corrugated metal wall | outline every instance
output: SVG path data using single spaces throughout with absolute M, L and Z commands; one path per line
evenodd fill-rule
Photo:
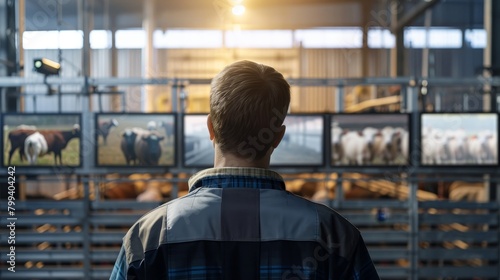
M 286 77 L 298 77 L 298 59 L 297 50 L 293 49 L 266 49 L 262 50 L 244 49 L 210 49 L 188 50 L 163 49 L 157 50 L 159 61 L 165 61 L 159 65 L 159 72 L 169 77 L 176 78 L 189 78 L 210 79 L 218 73 L 223 67 L 232 62 L 240 60 L 250 60 L 265 64 L 271 65 Z M 210 89 L 209 85 L 205 85 L 187 87 L 187 92 L 189 100 L 188 112 L 207 112 L 209 103 L 209 93 Z
M 156 63 L 151 71 L 154 77 L 210 79 L 228 64 L 234 61 L 246 59 L 270 65 L 283 73 L 286 78 L 322 78 L 361 77 L 361 49 L 295 49 L 157 49 L 154 54 Z M 119 86 L 118 90 L 125 91 L 126 112 L 142 112 L 147 107 L 145 102 L 149 102 L 150 111 L 159 112 L 171 111 L 171 86 Z M 334 107 L 335 87 L 292 87 L 291 112 L 332 112 Z M 117 53 L 117 77 L 142 77 L 142 49 L 119 49 Z M 209 85 L 187 86 L 188 101 L 188 112 L 204 112 L 208 109 Z M 91 50 L 91 77 L 111 77 L 111 50 Z M 62 50 L 62 77 L 76 77 L 81 70 L 81 50 Z M 370 50 L 369 74 L 373 76 L 384 76 L 389 73 L 388 50 Z M 46 87 L 28 86 L 25 92 L 38 94 L 36 100 L 36 111 L 58 111 L 57 96 L 46 97 Z M 31 72 L 34 57 L 44 57 L 58 61 L 58 50 L 25 50 L 25 59 L 27 66 L 26 77 L 34 77 L 39 74 Z M 62 111 L 80 111 L 81 107 L 76 96 L 63 94 Z M 104 95 L 101 100 L 103 111 L 117 110 L 116 105 L 112 106 L 112 97 Z M 33 112 L 35 101 L 30 97 L 25 100 L 26 112 Z M 75 92 L 80 90 L 77 86 L 63 86 L 62 92 Z M 98 110 L 97 96 L 93 96 L 91 105 L 93 111 Z
M 361 73 L 361 50 L 357 49 L 302 49 L 300 55 L 300 77 L 309 78 L 339 78 L 360 77 Z M 301 87 L 298 96 L 298 102 L 292 105 L 292 110 L 296 112 L 330 112 L 334 110 L 335 102 L 335 88 L 331 87 Z

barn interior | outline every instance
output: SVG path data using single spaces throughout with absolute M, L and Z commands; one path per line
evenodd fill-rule
M 270 167 L 284 175 L 287 191 L 334 208 L 360 229 L 381 279 L 500 279 L 500 205 L 498 153 L 498 121 L 500 77 L 500 0 L 214 0 L 210 1 L 108 0 L 0 0 L 0 121 L 1 129 L 0 215 L 4 229 L 9 216 L 16 216 L 16 274 L 8 271 L 10 255 L 0 255 L 0 279 L 108 279 L 126 230 L 141 216 L 159 205 L 187 194 L 189 176 L 213 164 L 213 153 L 205 122 L 208 112 L 211 80 L 226 64 L 245 59 L 270 65 L 282 73 L 291 85 L 291 102 L 287 120 L 287 134 Z M 128 159 L 125 138 L 136 126 L 161 138 L 157 162 L 150 158 Z M 33 158 L 25 153 L 26 130 L 43 134 L 55 131 L 67 136 L 56 151 Z M 349 131 L 362 131 L 373 138 L 358 138 L 362 142 L 380 141 L 368 147 L 362 161 L 350 157 Z M 1 230 L 0 247 L 4 253 L 10 251 L 9 232 Z M 391 140 L 383 147 L 381 143 L 388 134 Z

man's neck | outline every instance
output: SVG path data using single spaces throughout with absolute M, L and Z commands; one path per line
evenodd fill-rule
M 214 167 L 249 167 L 269 169 L 269 156 L 265 156 L 258 160 L 250 160 L 243 158 L 238 157 L 230 153 L 224 153 L 219 149 L 217 145 L 215 145 Z

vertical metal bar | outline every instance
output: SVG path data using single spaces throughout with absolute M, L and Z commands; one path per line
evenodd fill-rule
M 418 225 L 418 208 L 417 191 L 418 185 L 416 182 L 417 178 L 413 171 L 407 175 L 410 189 L 409 204 L 410 228 L 410 249 L 411 279 L 418 279 Z M 407 88 L 409 96 L 409 104 L 408 109 L 411 113 L 411 131 L 410 144 L 411 150 L 409 163 L 410 162 L 411 166 L 415 167 L 419 165 L 419 159 L 421 143 L 417 136 L 419 133 L 420 121 L 418 109 L 418 98 L 419 92 L 417 87 L 413 86 Z M 416 83 L 412 82 L 410 83 L 416 85 Z
M 126 112 L 126 108 L 127 104 L 126 99 L 126 92 L 124 91 L 121 95 L 121 104 L 122 112 Z
M 363 25 L 362 33 L 363 31 L 362 38 L 361 58 L 362 70 L 361 68 L 362 73 L 361 73 L 364 78 L 370 76 L 369 70 L 370 62 L 370 54 L 368 44 L 368 33 L 370 24 L 369 23 L 372 17 L 370 13 L 371 11 L 373 1 L 361 1 L 362 17 L 362 27 Z
M 495 210 L 497 218 L 497 224 L 500 225 L 500 193 L 497 189 L 496 204 Z M 498 264 L 499 261 L 500 263 L 500 246 L 497 246 L 498 251 L 497 252 L 497 261 L 496 259 L 497 265 L 497 279 L 500 279 L 500 267 Z M 500 240 L 500 227 L 497 226 L 498 235 L 497 236 L 497 240 Z
M 429 77 L 429 45 L 430 29 L 432 18 L 432 10 L 428 9 L 425 13 L 424 26 L 425 24 L 425 46 L 422 51 L 422 77 L 426 78 Z
M 25 0 L 19 0 L 15 2 L 16 15 L 18 18 L 16 21 L 16 38 L 17 36 L 16 45 L 17 58 L 16 69 L 17 75 L 20 77 L 24 77 L 24 70 L 25 69 L 21 70 L 21 65 L 25 66 L 24 65 L 24 57 L 23 38 L 23 33 L 25 30 Z M 25 110 L 24 98 L 22 94 L 23 88 L 19 87 L 17 90 L 19 95 L 18 102 L 18 109 L 21 113 Z M 7 95 L 7 90 L 5 92 Z
M 171 96 L 172 112 L 173 112 L 177 113 L 179 109 L 178 108 L 178 83 L 177 79 L 174 79 L 171 92 Z
M 343 195 L 342 180 L 342 172 L 338 172 L 337 175 L 337 179 L 335 191 L 335 198 L 331 203 L 331 207 L 337 209 L 339 208 L 343 199 L 344 193 Z M 343 112 L 344 110 L 345 97 L 344 96 L 344 90 L 345 90 L 343 85 L 336 86 L 335 105 L 334 112 L 339 113 Z M 329 156 L 331 159 L 331 152 Z M 331 128 L 327 130 L 331 131 Z M 331 127 L 331 122 L 330 125 Z
M 335 104 L 335 112 L 340 113 L 344 111 L 344 100 L 345 102 L 344 94 L 344 90 L 345 90 L 343 85 L 339 85 L 336 87 Z
M 2 88 L 0 88 L 0 113 L 2 113 L 7 110 L 4 107 L 4 98 L 6 94 L 6 89 Z M 5 95 L 4 93 L 5 91 Z
M 156 0 L 145 0 L 140 2 L 143 3 L 143 14 L 142 27 L 146 34 L 146 42 L 142 50 L 142 77 L 148 79 L 154 78 L 155 74 L 155 68 L 153 40 L 153 32 L 156 27 L 155 23 L 156 23 L 155 12 Z M 142 95 L 141 102 L 142 100 L 142 111 L 146 112 L 150 112 L 154 110 L 153 103 L 153 99 L 155 91 L 153 85 L 143 85 L 141 93 Z
M 410 108 L 413 108 L 417 105 L 413 104 L 413 101 L 414 87 L 407 86 L 406 89 L 406 108 L 405 106 L 406 112 L 411 112 Z
M 401 85 L 400 88 L 400 111 L 401 113 L 405 113 L 408 112 L 408 99 L 407 88 L 403 85 Z
M 344 196 L 343 187 L 343 183 L 342 178 L 343 180 L 343 173 L 341 172 L 336 173 L 338 174 L 336 186 L 335 191 L 335 198 L 333 202 L 332 208 L 339 209 L 343 204 Z
M 98 104 L 99 112 L 102 112 L 102 93 L 99 92 L 98 95 Z
M 62 14 L 62 4 L 60 0 L 58 0 L 57 3 L 57 26 L 58 36 L 60 36 L 61 27 L 63 23 Z M 57 96 L 58 104 L 58 112 L 61 113 L 62 109 L 62 96 L 61 92 L 62 90 L 62 86 L 60 83 L 58 86 Z M 63 61 L 62 52 L 61 48 L 59 46 L 58 51 L 58 62 L 61 66 Z
M 82 73 L 84 77 L 84 84 L 82 88 L 82 112 L 81 129 L 85 132 L 91 132 L 92 130 L 90 99 L 89 88 L 90 66 L 90 48 L 89 35 L 91 28 L 91 14 L 93 2 L 92 0 L 79 0 L 78 5 L 79 24 L 83 33 L 82 66 Z M 84 255 L 83 262 L 83 267 L 84 279 L 91 279 L 91 256 L 90 252 L 91 246 L 90 233 L 90 203 L 89 182 L 86 178 L 83 183 L 84 193 L 83 203 L 84 207 L 83 226 L 83 251 Z M 82 157 L 83 161 L 82 167 L 84 172 L 90 173 L 91 165 L 90 165 L 93 160 L 93 153 L 83 153 Z M 88 141 L 83 141 L 82 145 L 88 145 L 92 146 L 92 140 Z M 83 150 L 92 151 L 93 148 Z
M 463 111 L 466 112 L 469 110 L 469 94 L 467 93 L 466 92 L 463 96 Z
M 486 33 L 487 38 L 486 39 L 487 44 L 483 51 L 483 66 L 492 66 L 493 48 L 493 25 L 492 27 L 493 21 L 492 17 L 493 15 L 493 0 L 484 0 L 484 29 Z M 487 112 L 490 111 L 491 99 L 492 95 L 487 93 L 491 92 L 491 86 L 488 84 L 484 84 L 483 90 L 486 94 L 483 95 L 483 111 Z M 487 78 L 491 76 L 489 72 L 484 70 L 482 75 Z
M 419 225 L 418 220 L 418 208 L 417 191 L 418 185 L 414 179 L 417 178 L 410 178 L 409 185 L 410 189 L 409 204 L 410 228 L 410 255 L 411 279 L 416 280 L 418 279 L 418 259 L 419 254 L 418 235 L 419 231 L 418 229 Z
M 441 110 L 441 92 L 437 91 L 435 94 L 435 108 L 434 108 L 436 112 L 441 112 L 442 108 Z
M 488 201 L 494 201 L 496 206 L 494 211 L 496 212 L 497 220 L 497 225 L 500 225 L 500 191 L 496 188 L 495 191 L 496 195 Z M 496 259 L 497 265 L 497 279 L 500 279 L 500 267 L 497 262 L 500 262 L 500 246 L 497 246 L 497 261 Z M 499 241 L 500 239 L 500 227 L 497 226 L 497 233 L 498 231 L 497 237 Z M 498 186 L 498 181 L 494 180 L 496 181 L 493 184 L 493 188 Z
M 175 78 L 172 86 L 171 93 L 172 111 L 177 119 L 177 124 L 178 124 L 175 128 L 177 135 L 182 135 L 183 131 L 184 121 L 184 106 L 179 106 L 178 103 L 179 90 L 182 90 L 178 80 Z M 179 137 L 175 144 L 177 148 L 176 158 L 177 162 L 176 166 L 179 168 L 182 168 L 182 163 L 184 156 L 182 152 L 184 151 L 183 144 L 180 140 L 185 138 L 183 137 Z M 173 178 L 175 179 L 172 190 L 172 198 L 177 198 L 178 196 L 179 183 L 177 174 L 173 174 Z
M 82 231 L 83 237 L 83 251 L 84 255 L 83 264 L 83 269 L 84 279 L 91 279 L 90 275 L 91 265 L 91 261 L 90 263 L 91 256 L 90 252 L 91 248 L 91 242 L 90 238 L 91 234 L 90 223 L 90 213 L 91 209 L 90 196 L 90 188 L 87 176 L 83 181 L 83 189 L 84 193 L 83 202 L 83 219 L 82 223 L 83 227 Z
M 500 77 L 500 56 L 499 52 L 500 44 L 500 5 L 499 1 L 494 1 L 490 0 L 489 6 L 489 10 L 485 10 L 485 26 L 487 20 L 490 28 L 487 31 L 488 40 L 487 47 L 490 51 L 489 64 L 485 61 L 484 65 L 489 65 L 492 69 L 490 73 L 492 77 Z M 500 86 L 494 85 L 496 86 L 490 86 L 490 92 L 489 96 L 490 110 L 492 112 L 498 112 L 498 103 L 496 98 L 497 94 L 500 89 Z
M 332 115 L 323 115 L 324 123 L 325 121 L 323 130 L 325 131 L 324 139 L 325 143 L 325 148 L 324 155 L 326 156 L 325 161 L 326 164 L 325 175 L 326 173 L 324 182 L 327 193 L 330 191 L 327 184 L 331 179 L 333 173 L 332 168 L 332 154 L 331 141 L 332 137 L 331 133 L 332 121 Z M 326 200 L 327 205 L 333 208 L 335 203 L 333 202 L 337 200 L 338 192 L 338 185 L 340 184 L 336 181 L 334 190 L 335 194 L 335 199 L 330 199 L 328 195 Z
M 37 96 L 35 93 L 33 96 L 33 113 L 36 113 L 37 111 Z

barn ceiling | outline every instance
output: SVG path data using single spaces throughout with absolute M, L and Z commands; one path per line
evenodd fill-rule
M 242 1 L 246 7 L 246 13 L 239 18 L 230 14 L 230 0 L 153 0 L 155 8 L 155 25 L 159 28 L 224 28 L 231 24 L 238 24 L 241 28 L 256 29 L 292 29 L 314 27 L 359 25 L 361 23 L 362 7 L 363 3 L 369 5 L 386 0 L 246 0 Z M 25 0 L 26 22 L 26 30 L 39 30 L 76 29 L 78 25 L 79 12 L 78 5 L 80 1 L 70 0 Z M 128 28 L 138 28 L 142 26 L 145 1 L 129 0 L 93 0 L 93 24 L 96 29 L 107 28 L 123 29 Z
M 236 25 L 243 29 L 295 29 L 320 27 L 343 26 L 383 25 L 389 23 L 390 19 L 388 6 L 393 0 L 242 0 L 247 10 L 243 16 L 239 17 L 233 16 L 230 12 L 230 6 L 233 0 L 147 0 L 154 3 L 154 24 L 158 29 L 179 28 L 202 29 L 220 29 L 231 28 Z M 54 30 L 81 29 L 79 22 L 82 13 L 79 8 L 80 2 L 85 1 L 92 6 L 91 12 L 93 29 L 116 29 L 139 28 L 143 25 L 145 1 L 133 0 L 25 0 L 25 22 L 26 30 Z M 432 25 L 445 26 L 481 26 L 483 18 L 483 0 L 441 0 L 433 8 L 433 18 Z M 399 10 L 404 14 L 425 0 L 399 0 L 404 9 Z M 422 17 L 415 19 L 415 24 L 423 24 Z

